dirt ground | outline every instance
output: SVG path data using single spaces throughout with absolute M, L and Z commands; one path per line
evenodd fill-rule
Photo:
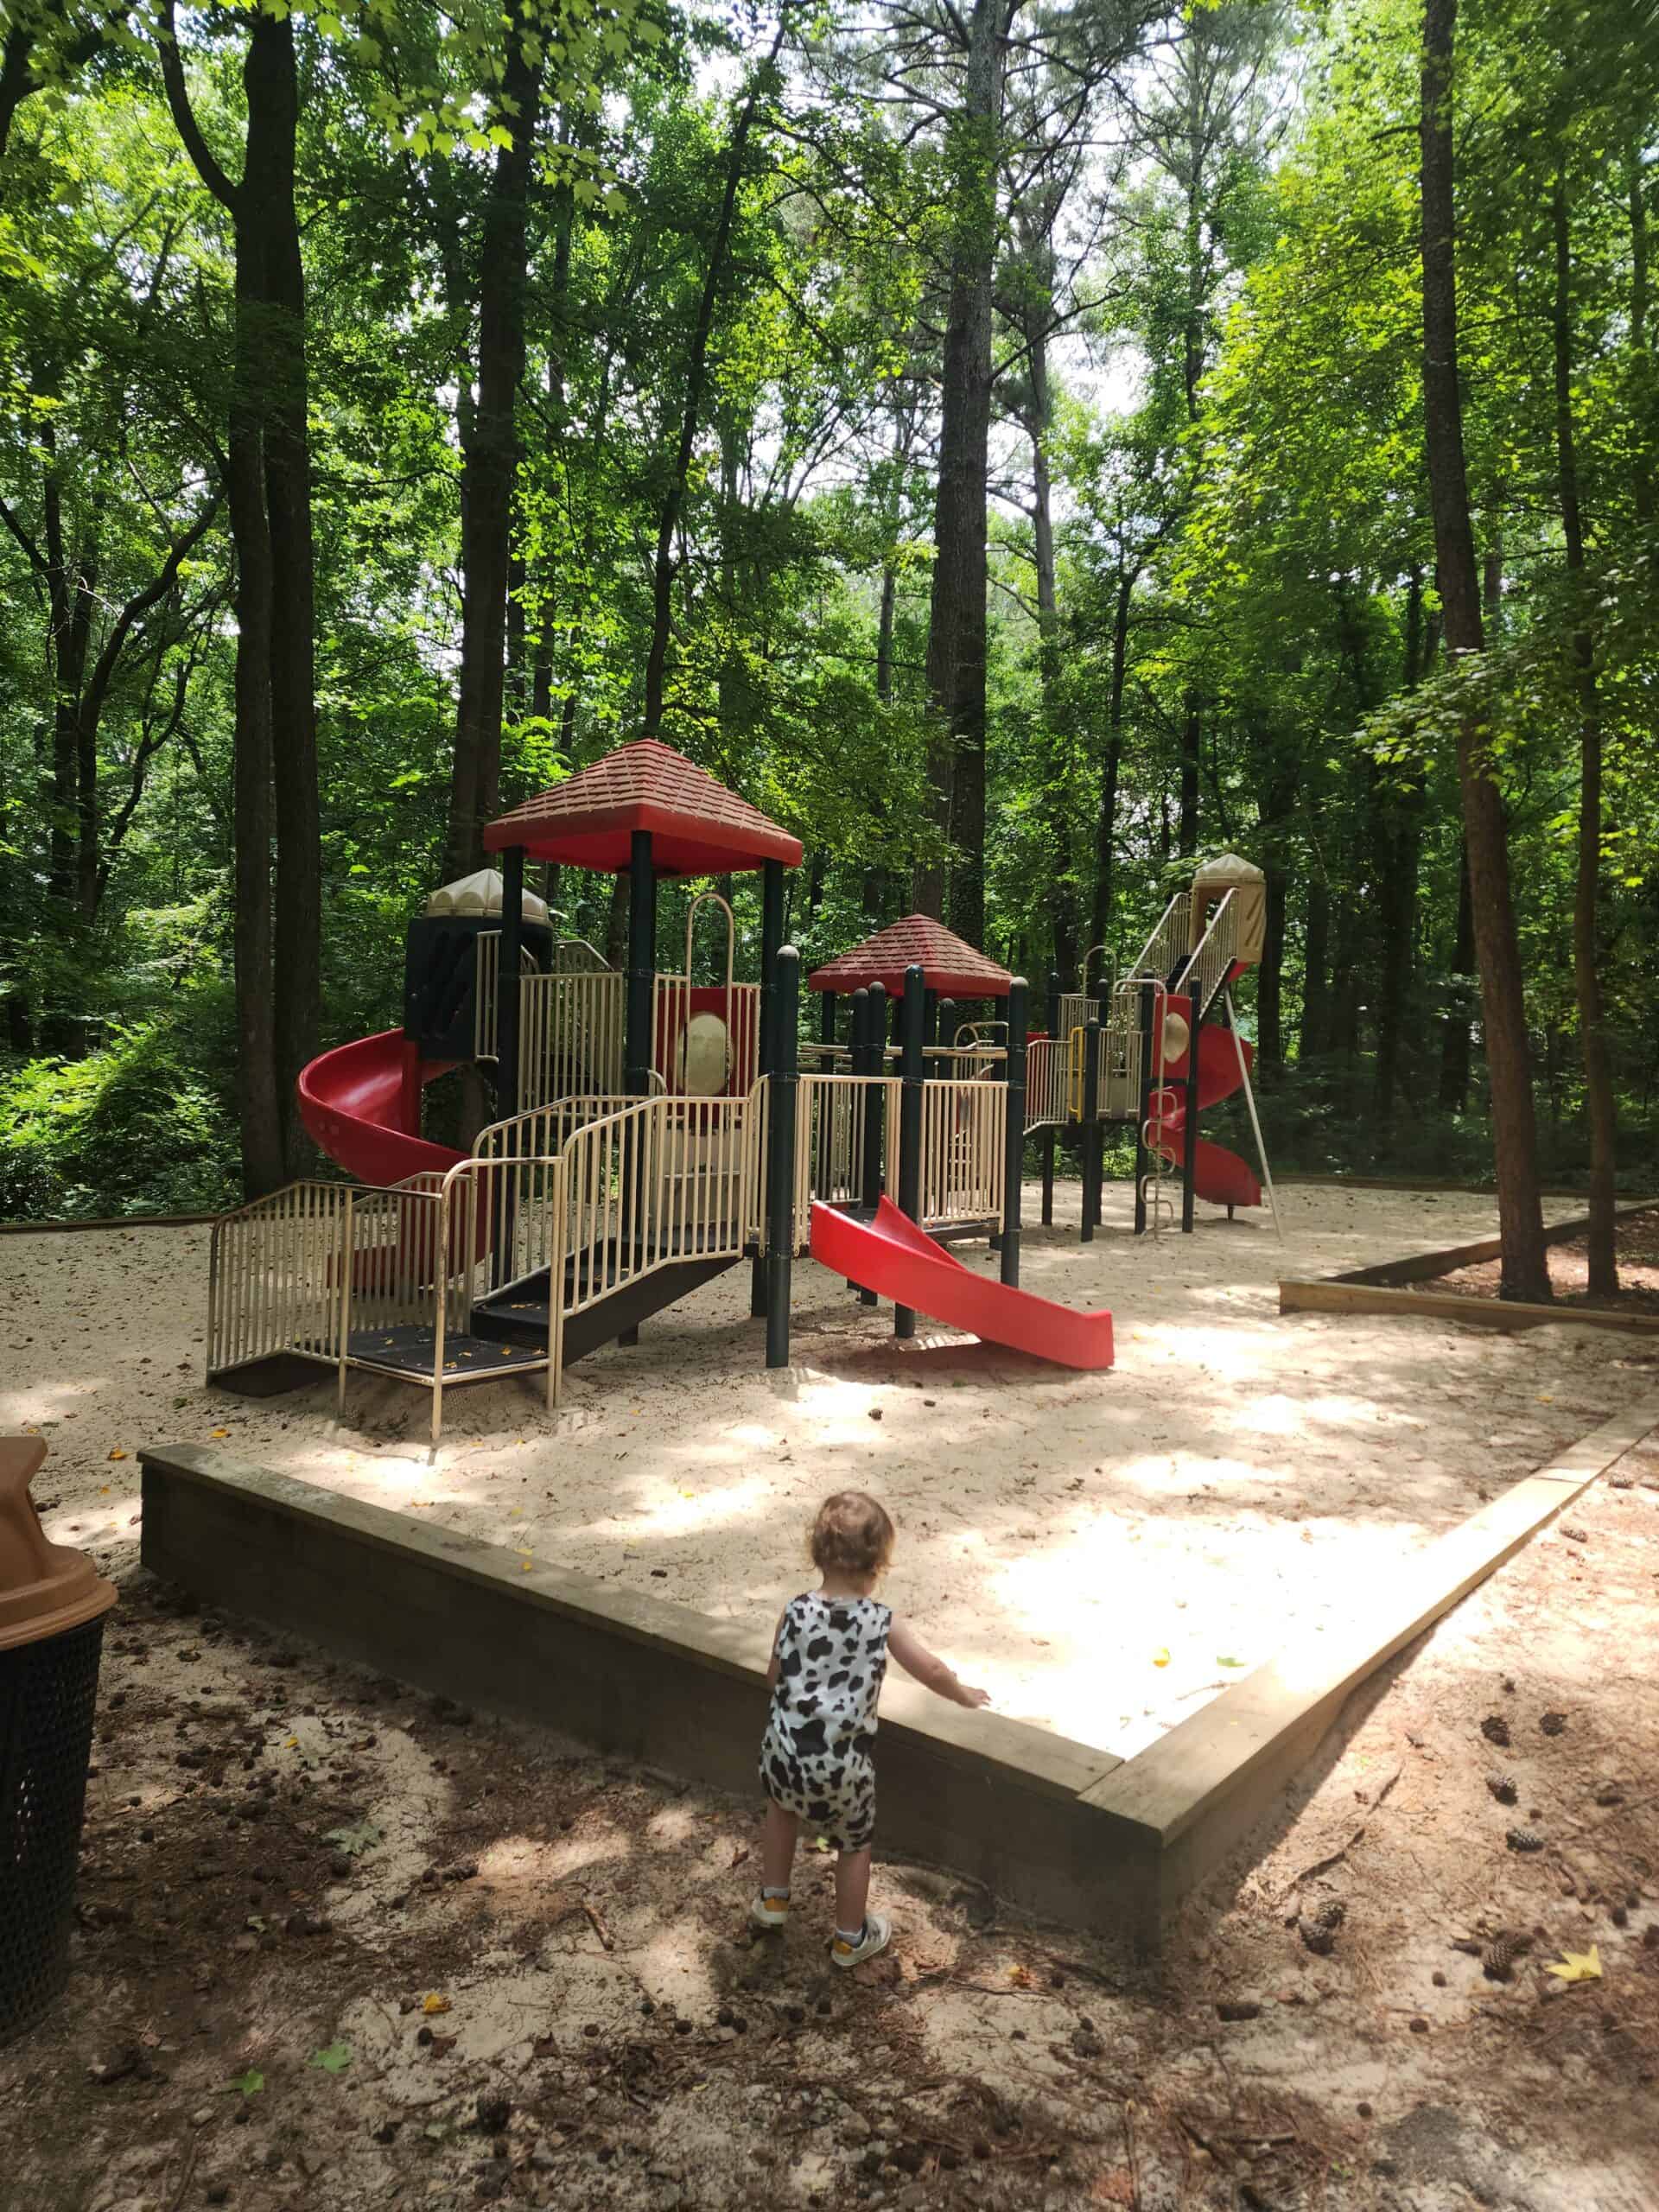
M 1659 1315 L 1659 1212 L 1649 1212 L 1618 1222 L 1617 1235 L 1619 1285 L 1618 1297 L 1589 1296 L 1587 1241 L 1579 1238 L 1548 1248 L 1552 1294 L 1558 1301 L 1608 1311 L 1625 1311 L 1649 1315 Z M 1498 1295 L 1500 1270 L 1497 1261 L 1465 1268 L 1414 1287 L 1491 1298 Z
M 442 1449 L 427 1449 L 425 1393 L 368 1376 L 351 1378 L 346 1426 L 335 1425 L 332 1376 L 300 1394 L 256 1402 L 202 1385 L 207 1231 L 152 1230 L 8 1239 L 0 1306 L 0 1424 L 48 1436 L 49 1533 L 122 1553 L 137 1540 L 136 1452 L 142 1442 L 225 1440 L 240 1456 L 718 1616 L 767 1618 L 803 1584 L 803 1530 L 823 1494 L 853 1481 L 880 1492 L 901 1525 L 892 1599 L 1005 1713 L 1129 1756 L 1297 1633 L 1315 1631 L 1357 1581 L 1384 1571 L 1622 1404 L 1632 1338 L 1559 1326 L 1513 1337 L 1424 1320 L 1277 1313 L 1278 1276 L 1360 1266 L 1491 1232 L 1490 1198 L 1296 1185 L 1281 1192 L 1284 1241 L 1265 1219 L 1201 1211 L 1198 1233 L 1146 1244 L 1128 1236 L 1129 1191 L 1113 1185 L 1100 1238 L 1078 1243 L 1076 1185 L 1060 1189 L 1061 1224 L 1026 1234 L 1023 1284 L 1069 1304 L 1115 1309 L 1118 1365 L 1095 1376 L 1054 1368 L 920 1323 L 913 1342 L 894 1343 L 889 1307 L 866 1309 L 810 1261 L 797 1265 L 792 1367 L 769 1376 L 742 1267 L 646 1325 L 637 1349 L 608 1349 L 574 1369 L 556 1415 L 522 1382 L 451 1391 Z M 995 1268 L 983 1246 L 962 1248 L 972 1265 Z
M 1659 1585 L 1659 1438 L 1650 1437 L 1357 1700 L 1283 1810 L 1185 1910 L 1158 1972 L 1128 1980 L 1090 1944 L 925 1869 L 879 1865 L 876 1892 L 897 1923 L 893 1953 L 848 1976 L 823 1962 L 829 1861 L 804 1862 L 795 1929 L 750 1942 L 741 1917 L 753 1880 L 758 1809 L 499 1726 L 194 1606 L 121 1556 L 122 1603 L 108 1630 L 70 1991 L 48 2023 L 0 2054 L 0 2212 L 457 2211 L 481 2202 L 648 2212 L 734 2207 L 1084 2208 L 1199 2212 L 1651 2212 L 1659 2203 L 1659 1697 L 1650 1657 Z M 1627 1395 L 1659 1381 L 1650 1354 L 1615 1370 Z M 1468 1948 L 1504 1930 L 1517 1941 L 1487 1972 Z M 1567 1981 L 1547 1968 L 1594 1952 L 1600 1977 Z

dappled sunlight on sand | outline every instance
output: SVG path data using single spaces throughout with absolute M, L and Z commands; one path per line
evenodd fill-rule
M 887 1593 L 928 1643 L 990 1687 L 999 1707 L 1122 1753 L 1201 1708 L 1205 1699 L 1448 1528 L 1629 1398 L 1631 1338 L 1550 1326 L 1520 1336 L 1371 1316 L 1277 1315 L 1276 1279 L 1379 1261 L 1491 1232 L 1490 1198 L 1295 1186 L 1281 1194 L 1287 1236 L 1201 1214 L 1196 1235 L 1137 1246 L 1127 1234 L 1130 1192 L 1109 1189 L 1103 1231 L 1086 1248 L 1076 1237 L 1077 1185 L 1061 1185 L 1057 1225 L 1027 1236 L 1021 1281 L 1070 1306 L 1114 1310 L 1119 1364 L 1093 1375 L 1026 1359 L 920 1320 L 912 1340 L 895 1341 L 891 1306 L 861 1307 L 839 1279 L 804 1261 L 796 1270 L 791 1365 L 766 1371 L 762 1324 L 748 1318 L 748 1269 L 740 1267 L 645 1324 L 637 1347 L 609 1347 L 568 1371 L 564 1405 L 549 1415 L 538 1386 L 498 1381 L 451 1391 L 438 1453 L 427 1451 L 425 1393 L 353 1376 L 341 1426 L 327 1379 L 283 1397 L 251 1401 L 201 1386 L 207 1237 L 200 1229 L 18 1239 L 1 1301 L 6 1328 L 4 1420 L 47 1434 L 50 1533 L 113 1562 L 131 1556 L 137 1449 L 145 1443 L 218 1444 L 232 1455 L 515 1550 L 521 1557 L 763 1629 L 808 1578 L 804 1538 L 823 1496 L 849 1484 L 876 1490 L 896 1517 L 900 1542 Z M 984 1274 L 997 1262 L 971 1244 L 960 1255 Z M 132 1269 L 141 1258 L 146 1295 L 135 1306 Z

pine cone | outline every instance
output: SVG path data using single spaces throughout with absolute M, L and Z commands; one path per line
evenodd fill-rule
M 1309 1950 L 1319 1955 L 1328 1955 L 1333 1950 L 1336 1933 L 1345 1919 L 1346 1906 L 1340 1899 L 1326 1899 L 1315 1910 L 1301 1916 L 1298 1923 L 1302 1941 Z
M 1516 1941 L 1505 1931 L 1500 1931 L 1482 1948 L 1479 1954 L 1481 1966 L 1486 1978 L 1503 1983 L 1509 1980 L 1516 1952 Z
M 1506 1772 L 1497 1771 L 1486 1777 L 1486 1786 L 1492 1797 L 1500 1804 L 1511 1807 L 1517 1802 L 1518 1789 L 1515 1779 Z
M 1529 1829 L 1516 1827 L 1507 1831 L 1506 1842 L 1510 1850 L 1521 1853 L 1529 1853 L 1542 1850 L 1544 1847 L 1543 1839 L 1535 1832 Z
M 1488 1741 L 1500 1747 L 1508 1747 L 1512 1740 L 1509 1723 L 1502 1714 L 1493 1713 L 1485 1717 L 1481 1723 L 1481 1732 Z
M 1541 1732 L 1549 1738 L 1558 1736 L 1564 1732 L 1567 1724 L 1567 1715 L 1558 1711 L 1551 1710 L 1541 1714 L 1539 1725 Z

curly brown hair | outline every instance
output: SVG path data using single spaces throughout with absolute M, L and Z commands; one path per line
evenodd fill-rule
M 880 1502 L 862 1491 L 847 1491 L 834 1494 L 823 1503 L 816 1517 L 810 1541 L 810 1559 L 821 1573 L 836 1572 L 855 1578 L 880 1573 L 889 1566 L 896 1541 L 896 1531 L 891 1517 Z

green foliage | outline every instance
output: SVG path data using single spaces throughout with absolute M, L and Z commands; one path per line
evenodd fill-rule
M 104 1048 L 77 1060 L 35 1059 L 0 1075 L 0 1217 L 74 1219 L 114 1214 L 213 1211 L 236 1201 L 237 1147 L 234 1124 L 226 1099 L 205 1084 L 193 1065 L 200 1039 L 159 1022 L 116 1034 Z

